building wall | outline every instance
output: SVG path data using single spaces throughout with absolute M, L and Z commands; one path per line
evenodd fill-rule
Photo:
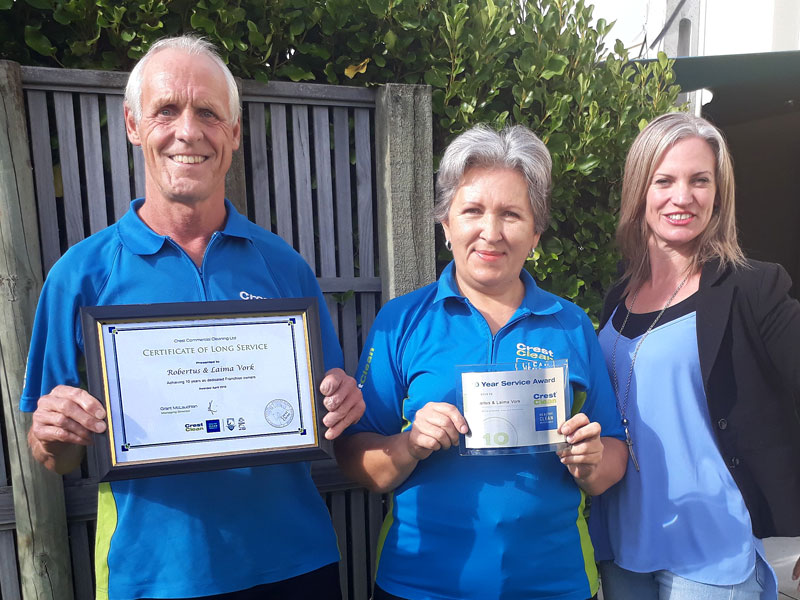
M 613 40 L 619 37 L 628 48 L 635 48 L 634 56 L 654 59 L 659 49 L 671 57 L 680 56 L 734 54 L 792 50 L 800 49 L 800 1 L 790 0 L 685 0 L 667 33 L 654 48 L 650 47 L 681 0 L 591 0 L 595 7 L 594 17 L 617 22 L 609 37 Z M 679 44 L 681 20 L 691 21 L 692 38 L 687 47 Z M 639 46 L 645 45 L 640 55 Z

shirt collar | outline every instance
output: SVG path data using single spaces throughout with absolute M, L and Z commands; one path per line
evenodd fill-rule
M 131 202 L 130 209 L 118 222 L 119 230 L 123 245 L 134 254 L 143 255 L 151 255 L 157 253 L 162 247 L 167 237 L 156 233 L 142 221 L 137 212 L 145 202 L 144 198 L 137 198 Z M 251 240 L 248 220 L 238 212 L 229 200 L 225 199 L 225 205 L 227 216 L 225 225 L 220 234 L 243 238 Z
M 557 296 L 544 291 L 539 288 L 533 278 L 526 270 L 522 268 L 520 276 L 525 288 L 525 294 L 521 303 L 520 308 L 523 312 L 538 315 L 546 315 L 553 314 L 561 310 L 562 306 Z M 452 297 L 464 301 L 464 297 L 459 290 L 455 278 L 455 265 L 452 260 L 444 269 L 438 281 L 438 287 L 434 302 L 438 302 Z

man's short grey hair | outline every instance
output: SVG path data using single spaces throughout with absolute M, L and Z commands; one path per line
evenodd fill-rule
M 484 124 L 479 124 L 456 137 L 447 147 L 439 166 L 434 214 L 437 222 L 446 221 L 451 204 L 466 172 L 473 167 L 514 169 L 520 173 L 526 181 L 529 199 L 533 213 L 535 233 L 540 234 L 546 230 L 549 224 L 552 159 L 544 143 L 529 129 L 521 125 L 508 126 L 499 132 Z
M 144 67 L 152 56 L 161 51 L 169 49 L 175 49 L 180 50 L 190 55 L 200 55 L 208 57 L 220 68 L 225 78 L 228 90 L 229 122 L 233 125 L 240 119 L 241 111 L 238 86 L 231 72 L 220 56 L 215 46 L 210 42 L 200 37 L 188 34 L 181 36 L 161 39 L 152 44 L 145 55 L 140 59 L 131 72 L 125 89 L 124 100 L 126 104 L 132 112 L 135 122 L 138 124 L 142 116 L 142 103 L 141 98 Z

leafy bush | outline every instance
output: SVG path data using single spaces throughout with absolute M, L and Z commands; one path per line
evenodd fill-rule
M 602 295 L 615 276 L 617 256 L 612 243 L 625 150 L 645 122 L 672 108 L 678 93 L 670 63 L 663 54 L 654 63 L 631 63 L 621 43 L 607 50 L 604 41 L 612 26 L 601 19 L 592 25 L 592 7 L 579 0 L 484 0 L 472 2 L 451 0 L 25 0 L 0 0 L 0 55 L 26 64 L 128 70 L 156 38 L 195 30 L 217 43 L 235 75 L 266 81 L 270 79 L 361 85 L 389 82 L 426 83 L 433 87 L 434 152 L 437 156 L 452 137 L 477 122 L 526 124 L 539 134 L 554 156 L 553 220 L 536 255 L 527 266 L 548 290 L 578 302 L 593 316 L 600 310 Z

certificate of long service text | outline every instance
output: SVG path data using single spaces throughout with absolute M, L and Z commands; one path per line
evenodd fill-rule
M 104 324 L 102 333 L 104 359 L 125 368 L 107 368 L 107 388 L 118 391 L 118 396 L 109 394 L 119 405 L 112 412 L 111 443 L 113 463 L 128 463 L 136 461 L 196 457 L 229 450 L 233 453 L 276 448 L 314 446 L 317 436 L 308 352 L 302 315 L 249 318 L 209 319 L 213 324 L 201 325 L 196 321 L 169 321 L 158 327 L 140 327 L 136 323 Z

